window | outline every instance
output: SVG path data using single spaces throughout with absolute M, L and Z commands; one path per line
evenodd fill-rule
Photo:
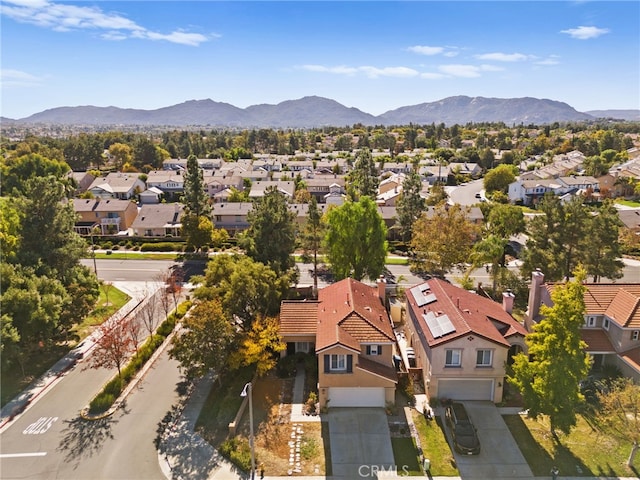
M 605 330 L 609 330 L 610 325 L 610 321 L 609 319 L 605 317 L 603 323 L 603 327 Z
M 461 349 L 446 349 L 445 367 L 457 367 L 461 366 Z
M 367 345 L 366 350 L 366 354 L 369 355 L 381 355 L 381 351 L 382 349 L 380 345 Z
M 635 330 L 631 332 L 631 340 L 635 341 L 639 340 L 640 336 L 640 330 Z
M 332 354 L 331 357 L 330 364 L 330 368 L 331 370 L 344 371 L 346 370 L 346 355 L 338 354 Z
M 477 350 L 476 367 L 488 367 L 492 366 L 492 350 Z
M 324 373 L 330 374 L 331 373 L 353 373 L 353 355 L 339 354 L 325 354 L 323 359 L 324 367 Z
M 295 350 L 296 352 L 300 352 L 309 353 L 311 349 L 311 343 L 309 342 L 296 342 Z
M 586 326 L 589 327 L 595 327 L 596 325 L 596 317 L 594 316 L 589 316 L 587 317 Z

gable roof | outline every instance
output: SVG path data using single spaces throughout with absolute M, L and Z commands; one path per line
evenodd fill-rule
M 378 289 L 367 285 L 351 278 L 347 278 L 320 290 L 318 297 L 318 321 L 316 337 L 316 350 L 319 351 L 338 344 L 360 351 L 360 343 L 364 342 L 379 343 L 391 343 L 395 340 L 390 320 L 386 311 L 378 295 Z
M 585 289 L 584 299 L 587 315 L 606 315 L 621 326 L 631 328 L 640 327 L 640 283 L 593 283 L 589 284 L 584 284 Z M 563 285 L 560 283 L 549 283 L 544 285 L 550 294 L 557 285 Z
M 504 310 L 501 305 L 489 299 L 455 286 L 443 280 L 437 279 L 431 279 L 406 291 L 408 307 L 413 311 L 413 317 L 417 322 L 417 328 L 421 329 L 428 346 L 434 347 L 471 334 L 480 336 L 503 346 L 510 347 L 508 337 L 519 334 L 523 336 L 527 334 L 525 327 Z M 448 326 L 444 333 L 431 330 L 427 318 L 442 318 L 444 323 Z M 428 287 L 428 298 L 425 303 L 419 296 L 418 290 Z M 450 321 L 450 325 L 446 323 L 446 317 Z
M 136 218 L 131 226 L 134 229 L 147 229 L 176 227 L 181 226 L 181 220 L 183 213 L 185 207 L 181 204 L 176 203 L 172 204 L 157 204 L 143 205 L 140 209 Z
M 135 208 L 135 205 L 130 200 L 112 199 L 73 199 L 73 207 L 75 212 L 88 212 L 92 211 L 99 212 L 122 212 L 133 205 Z

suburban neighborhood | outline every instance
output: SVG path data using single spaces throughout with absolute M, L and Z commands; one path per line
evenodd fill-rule
M 413 476 L 477 478 L 535 478 L 558 466 L 565 472 L 573 460 L 552 454 L 539 465 L 526 451 L 515 425 L 552 418 L 551 436 L 584 435 L 583 416 L 589 411 L 601 434 L 626 428 L 610 423 L 609 396 L 630 392 L 636 403 L 640 371 L 640 270 L 623 271 L 638 262 L 640 159 L 637 134 L 610 133 L 609 144 L 619 146 L 620 152 L 588 156 L 578 150 L 523 157 L 521 149 L 481 148 L 471 139 L 456 148 L 444 137 L 432 149 L 408 144 L 410 128 L 391 131 L 394 148 L 362 147 L 366 133 L 325 136 L 322 149 L 288 154 L 256 153 L 237 159 L 221 156 L 156 159 L 158 168 L 136 167 L 134 149 L 114 142 L 83 170 L 58 169 L 56 162 L 34 152 L 33 138 L 5 150 L 5 198 L 26 198 L 34 212 L 46 206 L 31 187 L 48 171 L 70 187 L 48 206 L 50 218 L 67 218 L 50 237 L 52 252 L 60 240 L 94 280 L 106 306 L 115 289 L 129 289 L 130 302 L 82 332 L 61 322 L 42 341 L 71 351 L 39 381 L 3 399 L 2 436 L 29 411 L 54 379 L 111 369 L 78 413 L 93 426 L 115 417 L 161 354 L 175 362 L 174 370 L 190 387 L 175 400 L 182 410 L 168 414 L 154 442 L 160 469 L 166 478 L 196 477 L 193 469 L 202 469 L 202 478 L 237 478 L 251 472 L 273 478 L 295 476 L 343 478 Z M 14 282 L 25 273 L 13 266 L 3 291 L 3 305 L 21 337 L 2 336 L 7 370 L 20 366 L 18 352 L 29 334 L 14 297 Z M 633 477 L 637 469 L 633 423 L 640 419 L 628 412 L 629 433 L 619 445 L 620 465 L 614 470 L 618 478 Z M 5 238 L 4 256 L 12 265 L 34 262 Z M 570 476 L 600 476 L 583 459 Z M 134 262 L 145 281 L 131 282 L 126 262 Z M 540 379 L 539 392 L 528 389 L 526 377 Z M 112 262 L 122 263 L 122 273 L 107 277 Z M 164 269 L 144 270 L 163 257 Z M 348 141 L 348 150 L 334 151 L 331 145 Z M 35 216 L 30 230 L 45 235 Z M 75 254 L 69 238 L 83 245 Z M 28 227 L 17 224 L 4 235 Z M 549 337 L 566 342 L 550 346 Z M 281 450 L 278 439 L 290 438 Z M 470 161 L 481 152 L 487 159 Z

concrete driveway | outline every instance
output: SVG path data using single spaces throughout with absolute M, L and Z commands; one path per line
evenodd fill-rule
M 471 420 L 476 427 L 481 447 L 481 453 L 477 455 L 460 455 L 452 449 L 462 479 L 467 480 L 506 479 L 533 478 L 532 472 L 524 458 L 496 406 L 490 401 L 463 401 Z M 451 446 L 451 433 L 447 425 L 446 430 L 447 437 Z M 444 409 L 442 409 L 443 415 L 442 419 L 444 424 Z
M 333 478 L 346 478 L 351 480 L 361 478 L 376 478 L 375 473 L 377 469 L 390 470 L 395 464 L 386 412 L 381 408 L 330 408 L 328 415 L 331 459 Z

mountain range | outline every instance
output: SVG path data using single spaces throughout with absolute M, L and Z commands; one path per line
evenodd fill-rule
M 580 112 L 564 102 L 527 97 L 506 99 L 460 96 L 449 97 L 438 101 L 397 108 L 375 116 L 355 108 L 349 108 L 331 99 L 315 96 L 309 96 L 294 100 L 290 100 L 275 104 L 263 104 L 250 106 L 244 109 L 229 104 L 208 99 L 187 101 L 179 104 L 151 110 L 88 106 L 60 107 L 46 110 L 21 119 L 1 118 L 2 123 L 82 125 L 106 125 L 203 126 L 250 128 L 309 128 L 326 126 L 377 125 L 395 125 L 443 123 L 448 125 L 484 122 L 503 122 L 508 125 L 531 124 L 543 125 L 556 122 L 591 121 L 600 118 L 614 118 L 620 120 L 640 121 L 640 110 L 603 110 L 587 112 Z

